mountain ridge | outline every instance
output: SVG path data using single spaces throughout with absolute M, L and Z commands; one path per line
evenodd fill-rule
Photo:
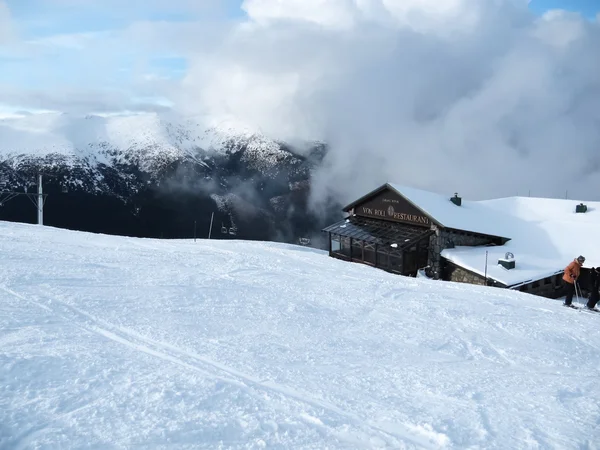
M 44 172 L 45 192 L 74 193 L 90 197 L 87 201 L 96 201 L 100 196 L 119 200 L 134 218 L 150 202 L 149 197 L 166 197 L 160 202 L 175 204 L 177 197 L 184 196 L 205 202 L 197 215 L 208 216 L 210 210 L 223 212 L 225 222 L 244 222 L 243 215 L 263 218 L 249 227 L 257 229 L 268 225 L 269 233 L 248 233 L 247 238 L 268 239 L 296 240 L 308 233 L 316 233 L 318 228 L 290 232 L 296 225 L 287 223 L 290 209 L 296 211 L 294 220 L 315 222 L 307 206 L 312 170 L 320 164 L 326 153 L 326 144 L 317 141 L 298 147 L 272 139 L 261 132 L 229 120 L 206 125 L 199 119 L 153 113 L 113 116 L 76 116 L 58 113 L 45 113 L 0 120 L 0 181 L 13 190 L 28 189 L 27 183 L 35 184 L 37 172 Z M 11 214 L 0 214 L 0 218 L 23 221 L 23 215 L 13 210 Z M 142 229 L 132 233 L 124 230 L 118 234 L 146 236 Z M 190 216 L 190 212 L 174 211 L 175 215 Z M 180 232 L 170 232 L 170 237 L 184 237 Z M 87 225 L 81 231 L 98 231 Z M 61 220 L 62 225 L 70 228 L 69 220 Z M 185 209 L 184 204 L 175 209 Z

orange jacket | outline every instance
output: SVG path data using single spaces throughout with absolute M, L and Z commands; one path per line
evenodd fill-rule
M 566 267 L 564 271 L 563 280 L 569 283 L 573 284 L 576 279 L 580 276 L 580 270 L 581 266 L 577 260 L 574 260 Z

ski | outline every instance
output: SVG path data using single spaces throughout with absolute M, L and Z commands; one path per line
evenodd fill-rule
M 571 306 L 563 305 L 563 306 L 568 308 L 577 310 L 582 312 L 599 313 L 600 313 L 600 310 L 596 309 L 592 309 L 588 308 L 585 306 L 577 306 L 572 304 Z

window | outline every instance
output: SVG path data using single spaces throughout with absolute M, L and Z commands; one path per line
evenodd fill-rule
M 389 255 L 389 267 L 392 271 L 401 272 L 402 270 L 402 258 L 396 255 Z
M 364 260 L 367 263 L 372 264 L 374 265 L 376 261 L 375 260 L 376 256 L 375 251 L 375 246 L 376 245 L 365 242 L 363 250 Z
M 363 241 L 358 240 L 353 238 L 352 243 L 352 258 L 355 259 L 359 260 L 363 260 Z
M 350 239 L 342 236 L 331 234 L 331 252 L 340 255 L 347 257 L 351 256 L 350 255 Z
M 341 249 L 340 253 L 345 256 L 349 258 L 350 256 L 350 238 L 348 237 L 342 237 L 341 240 Z
M 331 251 L 334 252 L 340 252 L 341 248 L 341 245 L 340 236 L 336 235 L 332 235 L 331 238 Z
M 555 275 L 555 287 L 560 287 L 562 283 L 562 274 L 557 274 L 559 275 Z
M 387 268 L 389 264 L 389 254 L 385 253 L 380 250 L 378 250 L 377 255 L 377 265 L 378 267 Z

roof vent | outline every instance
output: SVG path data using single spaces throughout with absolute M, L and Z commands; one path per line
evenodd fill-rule
M 454 195 L 455 196 L 450 199 L 455 205 L 460 206 L 461 206 L 462 202 L 462 198 L 457 195 L 459 194 L 455 193 Z
M 580 203 L 580 204 L 576 206 L 576 213 L 586 213 L 588 208 L 587 209 L 587 205 L 585 205 L 582 203 Z
M 508 270 L 514 269 L 516 265 L 514 254 L 510 252 L 507 252 L 504 258 L 500 258 L 497 263 Z

